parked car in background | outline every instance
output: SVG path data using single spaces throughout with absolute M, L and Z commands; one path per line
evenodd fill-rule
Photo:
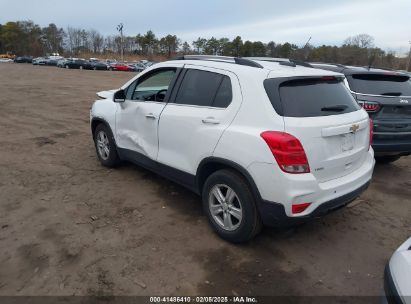
M 13 59 L 5 58 L 0 58 L 0 63 L 9 63 L 13 62 Z
M 47 59 L 43 57 L 36 57 L 38 58 L 34 58 L 32 61 L 32 64 L 35 65 L 46 65 L 47 63 Z
M 68 60 L 64 63 L 64 67 L 67 69 L 87 69 L 91 70 L 92 68 L 92 66 L 90 62 L 86 60 L 82 59 L 74 58 Z
M 117 63 L 117 60 L 115 59 L 106 59 L 104 62 L 109 66 L 115 63 Z
M 69 60 L 65 58 L 58 60 L 56 66 L 60 68 L 64 68 L 65 67 L 65 63 Z
M 129 65 L 134 69 L 135 72 L 141 72 L 143 71 L 148 67 L 140 62 L 136 62 L 138 63 L 133 63 Z
M 115 63 L 110 64 L 109 68 L 107 68 L 111 71 L 123 71 L 130 72 L 135 71 L 135 69 L 132 65 L 124 63 L 115 62 Z
M 32 63 L 33 57 L 31 56 L 19 56 L 14 59 L 15 64 L 16 63 Z
M 108 64 L 102 61 L 91 61 L 90 64 L 91 64 L 91 68 L 94 70 L 108 70 L 109 66 Z
M 410 238 L 397 249 L 388 262 L 385 268 L 384 275 L 384 279 L 385 303 L 392 304 L 411 304 L 411 238 Z
M 58 60 L 50 58 L 46 58 L 46 65 L 51 66 L 57 66 Z
M 122 160 L 131 161 L 171 179 L 201 195 L 205 212 L 211 225 L 218 235 L 231 242 L 244 242 L 254 237 L 264 225 L 282 227 L 301 223 L 345 206 L 359 196 L 369 186 L 375 162 L 372 146 L 372 123 L 365 110 L 359 106 L 345 85 L 343 74 L 300 66 L 296 64 L 213 56 L 185 56 L 180 59 L 159 63 L 137 75 L 118 90 L 98 93 L 104 99 L 94 102 L 90 113 L 92 134 L 98 159 L 103 166 L 114 167 Z
M 376 161 L 383 163 L 389 163 L 397 160 L 402 156 L 406 156 L 411 154 L 411 87 L 410 76 L 396 71 L 375 68 L 347 66 L 336 64 L 310 63 L 314 67 L 320 69 L 343 73 L 346 77 L 346 84 L 359 104 L 366 110 L 374 122 L 374 129 L 373 146 L 375 153 Z

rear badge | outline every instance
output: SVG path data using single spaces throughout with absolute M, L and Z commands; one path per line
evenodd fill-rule
M 408 100 L 402 99 L 398 102 L 405 104 L 408 104 L 410 102 Z

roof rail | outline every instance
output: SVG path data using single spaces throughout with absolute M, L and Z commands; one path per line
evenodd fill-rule
M 315 66 L 315 64 L 322 65 L 330 65 L 342 68 L 347 68 L 347 66 L 342 64 L 337 63 L 333 63 L 319 62 L 312 62 L 308 63 L 312 65 L 314 64 Z
M 259 68 L 263 68 L 263 66 L 254 61 L 244 58 L 234 57 L 224 56 L 202 55 L 183 55 L 185 56 L 180 56 L 173 59 L 174 60 L 195 60 L 214 61 L 221 62 L 230 63 L 247 66 Z
M 253 60 L 265 61 L 272 62 L 276 62 L 282 65 L 293 66 L 295 66 L 294 67 L 298 65 L 306 67 L 312 68 L 312 67 L 309 63 L 302 61 L 292 59 L 284 58 L 264 57 L 245 57 L 246 59 Z

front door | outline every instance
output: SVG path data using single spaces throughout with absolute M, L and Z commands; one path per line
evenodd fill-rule
M 126 102 L 120 103 L 116 114 L 116 131 L 117 147 L 137 152 L 154 160 L 156 159 L 158 151 L 158 121 L 167 101 L 170 92 L 169 91 L 176 77 L 178 69 L 175 67 L 163 68 L 156 69 L 144 74 L 131 84 L 126 90 Z

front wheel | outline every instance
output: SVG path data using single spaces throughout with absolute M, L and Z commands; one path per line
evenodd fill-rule
M 103 124 L 99 124 L 96 128 L 94 134 L 94 139 L 97 155 L 99 160 L 103 166 L 110 167 L 116 167 L 120 163 L 120 159 L 117 153 L 116 145 L 115 144 L 114 137 L 111 131 L 107 126 Z
M 211 225 L 215 231 L 221 238 L 234 243 L 239 243 L 251 240 L 261 229 L 262 224 L 257 210 L 255 200 L 248 184 L 244 178 L 239 174 L 233 171 L 224 169 L 216 172 L 209 176 L 204 185 L 202 195 L 203 207 Z

